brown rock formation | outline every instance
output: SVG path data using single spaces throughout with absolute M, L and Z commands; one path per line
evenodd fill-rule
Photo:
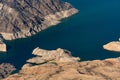
M 6 52 L 7 50 L 6 44 L 4 43 L 0 43 L 0 52 Z
M 79 62 L 76 60 L 72 59 L 73 57 L 69 54 L 68 56 L 68 51 L 61 49 L 54 50 L 50 51 L 37 48 L 33 51 L 33 54 L 41 56 L 42 57 L 36 60 L 36 58 L 33 58 L 33 60 L 28 60 L 29 63 L 25 64 L 20 71 L 20 72 L 10 76 L 3 80 L 120 80 L 120 58 L 102 60 L 98 60 L 90 61 Z M 47 60 L 49 60 L 45 62 L 47 63 L 40 64 L 38 64 L 39 62 L 41 63 L 41 59 L 42 61 Z M 60 61 L 61 58 L 66 61 Z M 53 58 L 51 61 L 51 57 Z M 33 63 L 37 63 L 37 64 L 33 64 Z M 50 57 L 50 61 L 49 59 Z M 51 54 L 53 55 L 50 55 Z
M 27 60 L 27 62 L 34 63 L 38 64 L 48 62 L 57 62 L 55 63 L 64 62 L 76 62 L 80 60 L 80 58 L 73 57 L 71 56 L 71 52 L 63 49 L 59 48 L 56 50 L 50 50 L 52 51 L 48 50 L 44 50 L 39 48 L 35 48 L 37 49 L 34 49 L 32 54 L 36 55 L 38 56 L 31 59 Z
M 50 63 L 39 65 L 34 65 L 34 66 L 30 64 L 28 64 L 24 65 L 22 69 L 19 73 L 12 75 L 5 79 L 3 80 L 120 80 L 120 58 L 115 58 L 117 59 L 111 59 L 101 60 L 103 61 L 99 60 L 92 61 L 78 62 L 72 62 L 60 63 L 56 64 Z
M 0 51 L 2 52 L 6 52 L 7 50 L 7 46 L 6 45 L 2 40 L 2 38 L 0 38 Z
M 68 17 L 78 12 L 78 10 L 77 10 L 70 5 L 69 3 L 61 1 L 62 0 L 0 0 L 0 29 L 0 33 L 3 37 L 5 39 L 10 40 L 18 38 L 22 38 L 33 35 L 34 34 L 43 30 L 52 25 L 54 25 L 60 22 L 61 19 L 64 18 Z
M 8 63 L 4 63 L 0 64 L 0 80 L 3 78 L 4 78 L 10 75 L 15 69 L 16 68 L 12 65 Z
M 103 48 L 110 51 L 120 52 L 120 42 L 118 41 L 114 41 L 112 42 L 111 42 L 105 45 L 103 45 Z

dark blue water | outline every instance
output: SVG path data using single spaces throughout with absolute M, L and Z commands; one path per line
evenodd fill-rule
M 49 28 L 41 32 L 34 36 L 30 37 L 26 39 L 20 39 L 12 41 L 4 41 L 7 43 L 8 47 L 8 52 L 5 54 L 0 54 L 0 61 L 3 62 L 8 62 L 12 63 L 18 68 L 19 68 L 24 64 L 26 60 L 34 56 L 31 54 L 33 49 L 37 47 L 39 47 L 45 49 L 50 49 L 48 50 L 59 48 L 63 48 L 71 51 L 73 56 L 78 56 L 80 57 L 82 61 L 89 60 L 101 59 L 119 57 L 120 55 L 120 53 L 110 52 L 103 49 L 102 46 L 107 43 L 114 40 L 118 40 L 118 39 L 120 36 L 120 1 L 118 0 L 73 0 L 63 0 L 72 3 L 76 8 L 80 10 L 81 11 L 77 14 L 69 18 L 62 20 L 62 23 L 59 24 L 55 26 Z

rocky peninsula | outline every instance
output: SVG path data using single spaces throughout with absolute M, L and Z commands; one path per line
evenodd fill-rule
M 38 56 L 31 59 L 27 60 L 28 64 L 27 62 L 22 68 L 19 73 L 14 74 L 2 80 L 120 80 L 120 58 L 114 58 L 102 60 L 87 61 L 81 62 L 77 61 L 79 60 L 79 58 L 73 57 L 70 55 L 70 52 L 63 49 L 51 50 L 52 51 L 45 50 L 38 48 L 36 48 L 33 52 L 34 55 L 36 55 Z M 34 63 L 36 64 L 33 64 Z
M 64 62 L 75 62 L 80 60 L 80 58 L 79 57 L 75 58 L 77 57 L 73 57 L 71 56 L 71 52 L 64 49 L 59 48 L 56 50 L 50 50 L 52 51 L 49 50 L 45 50 L 41 49 L 39 47 L 35 49 L 34 49 L 32 53 L 33 54 L 37 56 L 31 59 L 27 60 L 27 62 L 32 63 L 38 64 L 50 62 L 56 62 L 54 63 Z
M 104 49 L 111 51 L 120 52 L 120 41 L 113 41 L 104 45 L 103 46 Z
M 59 48 L 56 50 L 48 50 L 40 49 L 39 47 L 34 49 L 32 53 L 35 57 L 28 59 L 19 72 L 8 76 L 10 74 L 15 70 L 14 66 L 8 63 L 6 64 L 4 63 L 0 65 L 0 79 L 3 80 L 120 80 L 120 58 L 114 58 L 102 60 L 98 60 L 90 61 L 79 62 L 80 58 L 76 57 L 73 57 L 71 52 L 67 50 Z M 0 34 L 1 39 L 0 44 L 0 51 L 4 51 L 6 50 L 6 46 L 3 41 L 2 39 L 11 40 L 19 38 L 25 38 L 29 36 L 31 36 L 53 25 L 59 24 L 61 19 L 65 18 L 77 13 L 79 11 L 76 9 L 68 3 L 60 0 L 0 0 Z M 108 50 L 115 51 L 119 51 L 118 49 L 119 43 L 114 42 L 108 46 L 112 46 L 113 47 Z M 107 45 L 106 44 L 103 48 L 108 49 Z
M 61 1 L 62 0 L 0 0 L 0 31 L 0 35 L 3 39 L 7 40 L 11 40 L 19 38 L 25 38 L 29 36 L 31 36 L 53 25 L 59 24 L 61 19 L 66 18 L 75 14 L 79 11 L 73 7 L 70 3 Z M 2 42 L 0 45 L 0 51 L 6 51 L 6 45 Z
M 23 38 L 36 34 L 36 33 L 41 31 L 53 25 L 55 25 L 59 23 L 61 19 L 65 18 L 77 13 L 79 11 L 73 7 L 72 6 L 72 5 L 67 2 L 64 2 L 60 0 L 0 0 L 0 26 L 3 26 L 1 27 L 0 28 L 0 33 L 4 39 L 9 40 L 15 39 L 18 38 Z

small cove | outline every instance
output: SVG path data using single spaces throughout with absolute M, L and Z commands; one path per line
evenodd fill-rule
M 91 60 L 102 59 L 118 57 L 120 56 L 120 53 L 110 52 L 103 49 L 102 46 L 103 45 L 111 41 L 118 40 L 118 39 L 120 36 L 120 10 L 119 12 L 120 6 L 120 1 L 116 0 L 112 1 L 106 0 L 97 0 L 99 1 L 93 0 L 81 0 L 77 1 L 71 0 L 63 0 L 69 2 L 75 6 L 76 8 L 80 10 L 81 11 L 77 14 L 69 18 L 62 20 L 62 23 L 59 24 L 55 26 L 49 28 L 31 37 L 23 39 L 19 39 L 11 41 L 4 41 L 7 43 L 8 47 L 8 51 L 6 54 L 2 53 L 0 55 L 0 62 L 8 62 L 14 64 L 17 68 L 21 68 L 21 67 L 26 61 L 28 59 L 34 56 L 31 54 L 33 49 L 37 47 L 44 49 L 53 50 L 51 49 L 63 48 L 71 51 L 73 56 L 77 56 L 81 58 L 81 61 Z

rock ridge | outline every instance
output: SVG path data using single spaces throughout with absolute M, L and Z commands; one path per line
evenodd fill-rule
M 60 0 L 0 0 L 0 26 L 3 26 L 1 27 L 0 28 L 0 33 L 3 37 L 4 39 L 9 40 L 15 39 L 18 38 L 24 38 L 28 36 L 31 36 L 42 30 L 43 30 L 50 26 L 55 25 L 59 23 L 61 19 L 65 18 L 77 13 L 79 11 L 70 5 L 72 4 L 70 4 L 66 2 L 64 2 Z

